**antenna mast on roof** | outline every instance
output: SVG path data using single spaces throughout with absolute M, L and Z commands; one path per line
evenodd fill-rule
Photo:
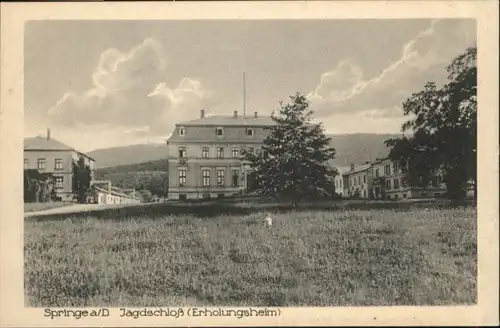
M 246 116 L 246 74 L 247 73 L 243 72 L 243 116 Z

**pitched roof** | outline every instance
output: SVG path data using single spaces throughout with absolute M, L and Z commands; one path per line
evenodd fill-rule
M 73 148 L 57 140 L 52 138 L 48 139 L 46 137 L 36 136 L 38 137 L 24 138 L 24 150 L 74 150 Z
M 372 164 L 370 163 L 367 164 L 355 165 L 353 170 L 352 171 L 350 170 L 351 169 L 343 174 L 348 175 L 361 172 L 366 170 L 372 166 Z
M 272 126 L 275 124 L 270 116 L 240 116 L 236 117 L 229 115 L 216 115 L 212 116 L 205 116 L 207 117 L 181 122 L 176 124 L 176 126 Z
M 339 167 L 335 167 L 339 172 L 339 173 L 343 175 L 349 172 L 350 170 L 350 166 L 337 166 Z
M 50 151 L 75 151 L 91 159 L 94 159 L 89 156 L 83 153 L 79 152 L 73 148 L 57 140 L 52 138 L 48 139 L 45 137 L 39 136 L 34 137 L 24 138 L 24 150 L 35 151 L 35 150 Z

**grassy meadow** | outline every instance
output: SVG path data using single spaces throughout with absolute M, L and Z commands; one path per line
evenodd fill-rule
M 453 209 L 367 210 L 306 211 L 278 213 L 271 228 L 264 225 L 264 213 L 219 216 L 207 218 L 186 215 L 125 218 L 121 220 L 108 220 L 95 217 L 71 218 L 52 220 L 25 220 L 25 290 L 27 306 L 156 306 L 160 305 L 305 306 L 418 305 L 472 304 L 476 302 L 476 208 L 462 207 Z

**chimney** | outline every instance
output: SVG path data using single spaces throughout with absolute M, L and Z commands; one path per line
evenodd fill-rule
M 50 140 L 51 136 L 51 131 L 49 127 L 47 130 L 47 140 Z
M 254 117 L 257 118 L 258 117 L 258 113 L 256 110 L 254 113 Z
M 200 117 L 203 118 L 205 117 L 205 111 L 206 110 L 202 109 L 200 111 Z
M 353 171 L 354 169 L 354 164 L 350 164 L 350 170 Z
M 233 113 L 233 117 L 236 118 L 238 117 L 238 112 L 235 110 Z

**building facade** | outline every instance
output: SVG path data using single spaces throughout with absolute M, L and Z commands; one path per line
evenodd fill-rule
M 340 167 L 336 167 L 337 173 L 334 179 L 335 189 L 335 193 L 342 197 L 345 197 L 346 193 L 348 192 L 348 188 L 345 188 L 348 183 L 347 180 L 346 173 L 350 171 L 350 167 L 346 166 L 342 166 Z
M 49 129 L 46 137 L 39 136 L 31 138 L 24 138 L 24 170 L 30 169 L 34 169 L 42 173 L 49 173 L 53 175 L 55 180 L 55 185 L 56 197 L 63 201 L 73 201 L 73 161 L 77 161 L 82 157 L 85 164 L 89 166 L 93 176 L 93 172 L 95 168 L 95 160 L 87 155 L 76 150 L 55 139 L 51 138 Z
M 171 136 L 167 141 L 169 186 L 168 199 L 205 199 L 226 197 L 252 190 L 254 181 L 251 168 L 242 158 L 243 151 L 254 152 L 260 152 L 264 139 L 269 135 L 269 129 L 275 124 L 269 116 L 260 117 L 256 111 L 253 116 L 240 116 L 236 110 L 232 115 L 206 116 L 205 111 L 201 110 L 199 119 L 177 123 Z
M 387 158 L 382 159 L 378 159 L 372 164 L 373 176 L 373 191 L 374 199 L 390 199 L 395 200 L 413 198 L 427 198 L 438 197 L 444 194 L 447 190 L 443 182 L 437 177 L 432 181 L 431 185 L 424 187 L 410 187 L 408 183 L 406 168 L 398 166 L 398 163 Z
M 365 163 L 360 165 L 351 165 L 349 170 L 343 174 L 344 178 L 344 197 L 354 198 L 371 199 L 373 198 L 372 191 L 373 178 L 372 176 L 371 163 Z
M 118 188 L 112 186 L 111 181 L 94 181 L 92 186 L 92 190 L 93 202 L 97 204 L 136 204 L 140 203 L 140 199 L 136 195 L 135 189 L 125 190 Z

